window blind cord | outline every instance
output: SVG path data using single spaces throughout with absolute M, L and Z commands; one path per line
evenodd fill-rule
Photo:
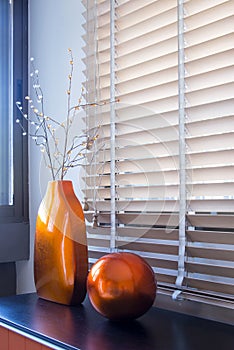
M 115 134 L 116 130 L 115 119 L 115 102 L 114 104 L 115 98 L 115 1 L 110 1 L 110 151 L 111 155 L 110 170 L 110 176 L 111 198 L 111 223 L 110 246 L 110 252 L 115 252 L 116 230 L 116 213 L 115 192 L 115 180 L 116 182 L 115 173 L 115 157 L 116 159 L 115 150 Z
M 87 188 L 87 168 L 88 164 L 87 157 L 88 153 L 88 149 L 86 146 L 85 153 L 85 173 L 84 178 L 85 176 L 84 183 L 84 198 L 83 209 L 84 211 L 88 211 L 90 208 L 88 203 Z M 87 136 L 85 137 L 88 137 L 89 125 L 90 116 L 89 115 L 89 109 L 86 109 L 85 112 L 85 133 Z M 85 85 L 86 89 L 85 90 L 85 101 L 88 102 L 89 102 L 89 98 L 87 86 L 88 86 L 88 74 L 86 74 Z M 90 14 L 89 7 L 87 7 L 87 22 L 89 25 L 90 21 Z M 89 27 L 87 31 L 88 41 L 90 41 L 89 29 Z M 89 56 L 89 51 L 88 54 Z
M 180 195 L 179 218 L 179 245 L 178 264 L 178 268 L 176 282 L 176 286 L 178 289 L 172 295 L 172 299 L 177 299 L 182 292 L 182 288 L 185 272 L 185 248 L 186 242 L 185 229 L 186 207 L 186 171 L 185 136 L 185 123 L 184 119 L 185 113 L 185 93 L 184 89 L 185 85 L 184 62 L 184 23 L 183 16 L 184 18 L 183 0 L 178 0 L 178 87 L 179 109 L 179 149 L 180 157 L 179 155 L 180 171 L 179 169 L 180 186 L 179 191 Z
M 94 89 L 95 93 L 94 95 L 95 103 L 99 103 L 99 91 L 98 70 L 98 45 L 97 24 L 97 18 L 96 14 L 97 8 L 97 4 L 95 0 L 94 2 L 94 10 L 93 19 L 94 17 L 93 25 L 94 41 L 95 47 L 94 58 L 95 56 L 94 65 Z M 97 146 L 97 142 L 94 142 L 93 149 L 93 162 L 94 166 L 93 171 L 94 176 L 93 179 L 93 207 L 94 211 L 93 218 L 93 228 L 97 228 L 98 226 L 98 221 L 97 204 L 96 206 L 97 198 L 97 185 L 96 181 L 97 167 L 97 153 L 98 151 Z M 97 126 L 97 110 L 98 106 L 94 106 L 94 123 L 95 129 Z
M 97 1 L 95 0 L 94 3 L 94 16 L 93 14 L 94 22 L 94 27 L 92 33 L 94 33 L 95 52 L 94 57 L 95 57 L 94 64 L 94 79 L 95 101 L 96 104 L 94 112 L 94 123 L 95 127 L 98 131 L 98 139 L 101 138 L 101 140 L 104 136 L 102 128 L 103 124 L 102 115 L 102 106 L 99 104 L 102 100 L 100 85 L 99 55 L 100 49 L 99 51 L 98 28 L 98 21 L 97 14 L 98 10 Z M 93 158 L 94 164 L 94 169 L 92 173 L 94 174 L 93 178 L 94 184 L 91 185 L 94 190 L 93 197 L 93 206 L 94 210 L 93 219 L 93 228 L 99 227 L 99 211 L 97 205 L 97 201 L 99 200 L 98 191 L 101 185 L 103 178 L 103 173 L 105 170 L 106 161 L 105 158 L 105 143 L 99 144 L 97 140 L 94 144 L 94 154 Z M 100 169 L 96 166 L 99 164 L 98 155 L 100 152 L 104 152 L 103 159 L 103 163 Z M 98 178 L 96 177 L 98 173 Z

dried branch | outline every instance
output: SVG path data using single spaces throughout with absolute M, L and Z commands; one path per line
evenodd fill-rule
M 91 151 L 92 148 L 99 135 L 98 135 L 100 126 L 98 126 L 93 130 L 73 138 L 70 147 L 69 144 L 70 130 L 75 119 L 77 111 L 90 107 L 102 106 L 108 103 L 108 101 L 103 101 L 96 103 L 83 103 L 82 100 L 83 88 L 77 105 L 71 107 L 71 100 L 72 84 L 74 65 L 73 57 L 71 49 L 69 49 L 70 61 L 70 72 L 68 76 L 67 103 L 67 115 L 64 123 L 61 123 L 54 118 L 50 116 L 45 115 L 44 106 L 44 98 L 43 91 L 40 84 L 39 72 L 35 67 L 33 58 L 30 59 L 32 68 L 31 76 L 38 107 L 37 109 L 33 101 L 29 96 L 24 97 L 28 104 L 28 114 L 23 113 L 22 103 L 19 101 L 16 102 L 17 107 L 20 112 L 21 120 L 17 117 L 16 121 L 22 129 L 23 136 L 27 135 L 26 131 L 23 125 L 23 120 L 26 120 L 30 126 L 34 131 L 28 133 L 29 136 L 34 140 L 36 145 L 39 146 L 44 158 L 46 166 L 50 169 L 53 181 L 57 179 L 63 180 L 69 169 L 82 165 L 82 161 L 86 156 L 87 152 Z M 56 134 L 58 129 L 63 131 L 63 139 L 61 143 Z

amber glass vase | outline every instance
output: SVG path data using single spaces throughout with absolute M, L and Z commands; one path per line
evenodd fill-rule
M 39 297 L 55 302 L 67 305 L 74 305 L 82 303 L 86 294 L 86 282 L 88 271 L 88 261 L 87 244 L 85 223 L 83 211 L 80 203 L 74 192 L 72 182 L 63 180 L 61 181 L 53 181 L 48 183 L 47 190 L 39 208 L 36 224 L 34 251 L 34 275 L 36 290 Z

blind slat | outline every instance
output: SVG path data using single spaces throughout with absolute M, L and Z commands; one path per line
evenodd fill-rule
M 203 280 L 196 278 L 198 279 L 194 279 L 186 278 L 186 281 L 189 288 L 196 288 L 197 290 L 201 290 L 205 291 L 214 292 L 215 294 L 218 293 L 217 296 L 221 294 L 226 295 L 229 297 L 233 298 L 234 292 L 234 286 L 233 284 L 223 283 L 216 283 L 212 281 Z M 230 296 L 227 295 L 230 294 Z
M 216 215 L 196 214 L 197 215 L 192 214 L 188 214 L 188 219 L 191 225 L 197 227 L 213 227 L 218 228 L 218 227 L 222 228 L 226 227 L 229 228 L 234 228 L 234 214 L 230 215 L 220 215 L 222 214 Z
M 116 245 L 122 249 L 134 251 L 141 251 L 153 253 L 167 254 L 170 255 L 178 255 L 178 248 L 177 246 L 169 245 L 171 246 L 160 244 L 150 244 L 134 242 L 129 243 L 122 241 L 118 240 Z
M 232 232 L 218 231 L 207 231 L 205 232 L 201 230 L 187 230 L 187 236 L 189 241 L 194 242 L 201 242 L 205 243 L 207 242 L 217 244 L 233 244 L 234 242 L 234 233 Z
M 218 260 L 231 261 L 232 263 L 234 259 L 233 256 L 233 250 L 227 250 L 211 248 L 193 247 L 187 247 L 187 253 L 189 257 L 193 257 L 212 260 L 216 262 Z
M 204 274 L 206 275 L 223 276 L 234 279 L 234 271 L 233 267 L 225 266 L 226 267 L 220 266 L 215 266 L 210 264 L 188 263 L 186 264 L 189 272 L 191 273 Z
M 128 211 L 161 212 L 179 212 L 179 200 L 173 199 L 161 199 L 154 200 L 150 199 L 144 200 L 135 199 L 134 201 L 130 200 L 118 200 L 116 203 L 116 211 Z M 205 213 L 210 212 L 232 212 L 234 204 L 234 199 L 226 199 L 208 198 L 204 199 L 204 198 L 199 199 L 189 198 L 188 203 L 189 209 L 192 211 L 196 211 Z M 88 202 L 89 204 L 90 210 L 94 210 L 95 208 L 99 211 L 106 211 L 110 210 L 110 202 L 103 200 L 97 200 L 95 203 L 95 207 L 92 201 L 93 195 Z

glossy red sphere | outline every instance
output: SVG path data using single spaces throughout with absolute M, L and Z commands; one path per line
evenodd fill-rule
M 87 289 L 90 300 L 96 310 L 105 317 L 113 320 L 130 319 L 137 318 L 144 314 L 153 304 L 156 294 L 157 285 L 154 273 L 149 264 L 141 257 L 135 254 L 123 252 L 121 253 L 111 253 L 100 258 L 92 267 L 88 275 L 87 284 Z

